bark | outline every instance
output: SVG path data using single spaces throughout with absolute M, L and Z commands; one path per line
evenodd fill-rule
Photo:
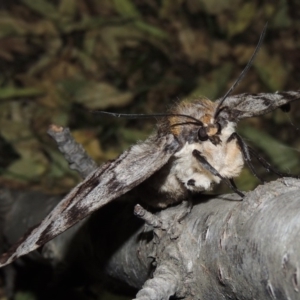
M 172 222 L 180 212 L 180 207 L 169 208 L 156 214 L 164 224 L 171 223 L 165 228 L 156 228 L 146 225 L 129 237 L 126 241 L 113 255 L 106 266 L 106 274 L 139 289 L 143 288 L 137 295 L 137 299 L 167 299 L 172 295 L 189 299 L 300 299 L 299 292 L 299 277 L 300 245 L 299 226 L 300 207 L 299 190 L 300 184 L 299 180 L 285 178 L 261 186 L 249 193 L 243 201 L 233 201 L 239 198 L 235 195 L 226 195 L 211 199 L 200 197 L 196 199 L 191 213 L 182 222 L 180 227 Z M 117 238 L 119 226 L 113 232 Z M 174 237 L 174 231 L 181 232 Z M 93 237 L 90 243 L 94 244 Z M 152 276 L 151 270 L 155 271 Z
M 119 285 L 122 289 L 127 285 L 140 290 L 137 295 L 137 299 L 167 299 L 172 295 L 189 299 L 299 299 L 299 265 L 300 257 L 299 219 L 300 213 L 299 180 L 285 178 L 263 185 L 248 193 L 242 202 L 236 195 L 225 195 L 217 197 L 200 196 L 194 199 L 194 206 L 190 213 L 179 224 L 173 221 L 182 213 L 183 206 L 172 207 L 157 213 L 155 217 L 163 225 L 154 227 L 142 222 L 132 215 L 133 205 L 125 203 L 113 203 L 99 211 L 86 223 L 82 225 L 76 236 L 68 230 L 66 234 L 71 236 L 72 244 L 65 239 L 56 238 L 51 243 L 58 249 L 64 248 L 63 254 L 57 251 L 46 259 L 56 261 L 55 267 L 62 268 L 57 262 L 65 265 L 65 271 L 76 263 L 77 270 L 83 270 L 75 274 L 93 282 L 104 280 L 110 284 Z M 64 240 L 68 246 L 64 245 Z

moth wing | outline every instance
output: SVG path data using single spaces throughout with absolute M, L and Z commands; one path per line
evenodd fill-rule
M 26 235 L 7 252 L 0 257 L 0 267 L 10 263 L 19 257 L 32 251 L 49 241 L 104 205 L 124 194 L 138 185 L 149 177 L 167 163 L 171 156 L 175 153 L 178 148 L 178 143 L 172 134 L 161 137 L 154 136 L 141 143 L 133 146 L 122 154 L 116 160 L 104 164 L 97 169 L 71 191 L 53 210 L 39 225 Z
M 289 91 L 287 92 L 266 93 L 254 94 L 242 94 L 234 96 L 229 96 L 224 102 L 221 108 L 225 108 L 218 115 L 223 116 L 231 121 L 235 121 L 246 118 L 253 117 L 261 115 L 266 114 L 277 108 L 292 102 L 300 99 L 300 91 Z M 222 99 L 218 99 L 217 103 Z

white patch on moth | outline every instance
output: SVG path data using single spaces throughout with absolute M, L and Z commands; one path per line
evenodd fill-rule
M 244 164 L 243 157 L 235 139 L 227 143 L 228 139 L 235 130 L 235 123 L 231 122 L 224 128 L 223 128 L 220 135 L 221 143 L 215 146 L 210 140 L 191 144 L 187 143 L 174 155 L 175 159 L 172 163 L 172 166 L 169 174 L 160 189 L 160 191 L 169 191 L 171 190 L 180 192 L 178 181 L 182 183 L 186 189 L 196 192 L 199 192 L 212 189 L 213 185 L 218 183 L 222 180 L 205 169 L 201 163 L 194 157 L 192 153 L 196 148 L 207 160 L 223 177 L 232 178 L 239 175 Z M 194 185 L 189 185 L 188 180 L 194 180 Z

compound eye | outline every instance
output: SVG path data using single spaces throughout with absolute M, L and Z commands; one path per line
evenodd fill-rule
M 202 127 L 200 129 L 199 127 L 198 133 L 198 137 L 200 141 L 206 141 L 208 139 L 208 135 L 206 129 L 207 128 Z

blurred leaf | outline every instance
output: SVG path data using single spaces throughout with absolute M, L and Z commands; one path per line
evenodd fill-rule
M 60 109 L 62 110 L 56 110 L 54 114 L 53 112 L 51 115 L 51 123 L 56 124 L 57 124 L 64 127 L 68 126 L 69 121 L 71 116 L 70 117 L 69 111 L 64 110 Z
M 260 183 L 258 179 L 254 176 L 253 175 L 249 169 L 250 168 L 244 167 L 240 175 L 236 178 L 234 180 L 239 189 L 243 191 L 247 191 L 252 190 Z
M 77 59 L 80 64 L 83 68 L 84 70 L 93 73 L 99 73 L 97 64 L 95 60 L 89 55 L 75 48 L 74 50 L 73 48 L 72 54 L 73 58 Z
M 21 140 L 28 140 L 32 139 L 32 132 L 28 125 L 28 117 L 24 111 L 25 110 L 21 110 L 19 105 L 15 105 L 15 103 L 6 103 L 1 104 L 0 109 L 0 130 L 1 136 L 5 138 L 5 140 L 13 144 Z M 21 153 L 23 149 L 16 149 L 17 152 Z
M 29 69 L 28 72 L 31 76 L 36 74 L 44 70 L 52 63 L 53 63 L 58 52 L 61 48 L 62 44 L 62 40 L 59 38 L 52 38 L 48 40 L 47 39 L 46 46 L 46 53 L 45 53 L 34 62 Z
M 77 102 L 82 104 L 86 107 L 90 109 L 105 109 L 112 106 L 116 107 L 123 106 L 130 103 L 133 98 L 133 94 L 130 92 L 123 92 L 118 90 L 111 85 L 106 83 L 93 83 L 91 82 L 75 96 Z
M 253 21 L 257 13 L 257 8 L 255 2 L 247 2 L 240 6 L 239 7 L 238 11 L 237 9 L 234 15 L 234 19 L 228 21 L 226 31 L 227 29 L 228 36 L 231 37 L 241 33 L 245 31 Z
M 16 153 L 20 154 L 20 158 L 9 166 L 8 171 L 16 176 L 29 179 L 33 179 L 45 172 L 48 167 L 48 160 L 43 152 L 39 140 L 34 135 L 31 125 L 31 114 L 33 113 L 35 106 L 31 103 L 25 107 L 19 102 L 8 102 L 1 105 L 0 116 L 0 129 L 1 135 L 8 143 L 9 141 Z
M 35 97 L 43 95 L 45 93 L 42 89 L 32 88 L 25 88 L 7 87 L 4 87 L 0 88 L 0 99 L 5 99 L 26 97 Z
M 198 0 L 186 0 L 186 4 L 189 11 L 190 12 L 193 14 L 195 14 L 201 12 L 203 9 L 204 5 L 201 0 L 200 1 Z
M 68 23 L 74 20 L 77 12 L 77 1 L 75 0 L 61 0 L 59 4 L 58 11 L 60 18 L 63 23 Z
M 161 4 L 160 10 L 159 13 L 160 17 L 164 19 L 171 19 L 172 21 L 172 18 L 177 11 L 180 11 L 181 7 L 181 5 L 187 0 L 163 0 Z M 191 0 L 193 1 L 195 0 Z M 189 7 L 189 4 L 188 5 Z
M 46 54 L 40 57 L 40 59 L 36 60 L 31 66 L 28 71 L 28 73 L 31 77 L 32 76 L 36 75 L 46 69 L 53 61 L 53 56 L 46 53 Z
M 272 21 L 271 26 L 274 28 L 280 29 L 283 28 L 287 28 L 292 25 L 292 21 L 290 16 L 289 13 L 289 9 L 288 2 L 284 0 L 280 0 L 279 3 L 280 3 L 279 8 L 280 9 L 275 9 L 275 14 L 276 15 L 272 16 Z
M 282 90 L 284 87 L 289 77 L 289 69 L 284 63 L 280 56 L 276 54 L 272 56 L 265 50 L 267 49 L 262 48 L 259 54 L 253 64 L 260 78 L 269 89 L 270 91 L 274 92 L 278 90 Z
M 64 176 L 66 176 L 66 174 L 77 174 L 76 172 L 71 170 L 68 163 L 62 154 L 56 150 L 54 152 L 53 150 L 48 148 L 47 150 L 47 154 L 51 157 L 51 164 L 49 164 L 49 167 L 47 171 L 47 174 L 49 178 L 60 178 Z
M 35 43 L 39 43 L 43 42 L 42 46 L 43 45 L 45 45 L 45 40 L 46 38 L 46 42 L 50 36 L 51 38 L 52 39 L 57 38 L 61 35 L 60 34 L 55 26 L 55 22 L 54 24 L 51 20 L 44 19 L 40 19 L 42 20 L 37 20 L 36 22 L 28 23 L 26 24 L 27 30 L 28 35 L 37 36 L 43 39 L 41 40 L 35 40 Z
M 81 144 L 87 152 L 94 160 L 98 161 L 103 158 L 103 152 L 100 145 L 99 141 L 96 136 L 96 132 L 91 131 L 91 130 L 82 129 L 80 130 L 72 131 L 72 134 L 77 143 Z
M 107 83 L 101 82 L 95 82 L 80 80 L 66 80 L 61 82 L 61 86 L 65 92 L 65 93 L 74 98 L 74 101 L 81 104 L 86 107 L 90 109 L 105 109 L 112 106 L 116 107 L 123 106 L 131 102 L 134 95 L 130 92 L 124 92 L 120 91 L 113 86 Z
M 75 78 L 73 79 L 69 79 L 61 80 L 58 84 L 59 88 L 69 97 L 76 97 L 76 94 L 81 90 L 85 88 L 88 83 L 83 79 L 79 79 Z
M 44 0 L 33 0 L 35 1 L 29 0 L 21 0 L 22 4 L 23 2 L 24 4 L 35 12 L 52 20 L 56 20 L 57 21 L 59 20 L 59 16 L 56 8 L 50 1 Z
M 76 55 L 74 58 L 72 51 L 68 53 L 70 59 L 68 60 L 64 59 L 63 57 L 58 59 L 53 60 L 51 64 L 44 70 L 44 80 L 40 83 L 42 87 L 48 80 L 48 84 L 49 88 L 51 88 L 55 87 L 57 82 L 61 80 L 65 80 L 65 78 L 72 78 L 78 76 L 82 76 L 82 71 L 79 65 L 73 62 L 75 57 L 76 59 Z
M 142 31 L 147 34 L 156 38 L 162 39 L 166 39 L 168 36 L 168 34 L 164 31 L 159 28 L 142 21 L 137 21 L 134 23 L 137 28 L 141 31 Z
M 18 53 L 22 54 L 26 54 L 29 52 L 29 48 L 26 43 L 26 40 L 23 38 L 6 37 L 8 38 L 4 38 L 0 39 L 0 57 L 9 61 L 13 61 L 14 57 L 14 54 Z
M 1 134 L 5 139 L 6 141 L 10 142 L 16 152 L 20 155 L 20 159 L 13 162 L 8 168 L 8 173 L 13 174 L 9 177 L 18 177 L 29 180 L 36 179 L 41 175 L 45 173 L 48 167 L 48 161 L 43 152 L 39 141 L 35 138 L 29 125 L 30 121 L 29 117 L 32 112 L 33 105 L 29 105 L 28 107 L 23 107 L 19 102 L 11 103 L 6 103 L 1 106 L 0 128 Z
M 268 19 L 273 17 L 274 14 L 276 10 L 276 4 L 274 3 L 266 3 L 264 6 L 264 12 Z
M 179 33 L 179 38 L 183 51 L 186 55 L 187 59 L 192 63 L 194 63 L 199 60 L 205 60 L 209 57 L 210 51 L 210 44 L 209 39 L 206 33 L 202 31 L 192 30 L 194 29 L 188 28 L 180 28 Z
M 60 29 L 65 33 L 71 33 L 74 31 L 87 31 L 86 34 L 89 34 L 88 30 L 98 29 L 103 27 L 116 26 L 120 26 L 125 25 L 129 23 L 133 23 L 134 22 L 130 19 L 122 17 L 108 17 L 110 18 L 97 16 L 95 17 L 90 17 L 82 19 L 77 22 L 74 22 L 65 24 L 61 24 Z
M 119 131 L 125 141 L 131 145 L 132 144 L 138 142 L 136 141 L 145 140 L 149 135 L 149 133 L 147 133 L 143 130 L 139 130 L 130 128 L 126 128 L 122 127 Z
M 90 56 L 93 54 L 97 41 L 98 36 L 98 32 L 94 30 L 92 31 L 87 32 L 85 36 L 84 35 L 83 45 L 83 49 L 85 54 Z
M 38 177 L 42 175 L 46 172 L 47 168 L 47 164 L 46 166 L 44 162 L 42 162 L 37 159 L 36 158 L 36 154 L 33 154 L 32 157 L 28 157 L 19 159 L 15 161 L 7 168 L 8 172 L 16 176 L 17 177 L 21 177 L 25 178 L 29 180 L 38 179 Z
M 262 131 L 249 126 L 240 129 L 241 134 L 252 142 L 254 146 L 256 146 L 263 150 L 270 158 L 272 163 L 276 165 L 276 167 L 285 172 L 289 172 L 293 167 L 297 166 L 299 162 L 298 153 L 294 150 L 282 144 L 268 134 Z
M 238 0 L 229 0 L 225 1 L 215 0 L 189 0 L 189 2 L 200 2 L 205 12 L 211 14 L 219 14 L 226 10 L 232 10 L 232 8 L 237 7 L 240 3 L 242 1 Z
M 234 67 L 232 63 L 227 63 L 222 66 L 204 77 L 199 77 L 197 88 L 193 91 L 189 97 L 193 98 L 206 97 L 209 99 L 214 100 L 218 97 L 220 96 L 221 92 L 223 92 L 227 84 L 232 72 L 233 68 Z
M 211 65 L 216 65 L 220 66 L 220 62 L 223 62 L 223 58 L 230 55 L 231 50 L 226 42 L 216 39 L 212 41 L 210 36 L 206 32 L 192 29 L 190 28 L 183 28 L 179 30 L 179 38 L 183 51 L 186 55 L 186 58 L 192 63 L 202 60 L 203 61 L 209 61 Z
M 49 165 L 49 169 L 47 172 L 49 178 L 58 178 L 62 177 L 71 172 L 75 172 L 71 170 L 68 163 L 65 158 L 60 152 L 54 151 L 52 149 L 48 149 L 47 153 L 51 158 L 51 164 Z
M 122 51 L 125 47 L 136 48 L 142 41 L 146 41 L 148 44 L 152 44 L 154 47 L 166 52 L 168 51 L 162 40 L 164 36 L 163 32 L 156 32 L 150 31 L 155 27 L 144 27 L 143 30 L 138 29 L 134 24 L 129 24 L 125 26 L 113 26 L 104 28 L 99 30 L 97 42 L 94 48 L 94 53 L 95 57 L 103 60 L 104 58 L 108 64 L 118 67 L 120 56 L 121 58 Z M 137 22 L 137 24 L 144 26 L 143 22 Z M 148 30 L 146 35 L 145 32 L 146 30 Z
M 139 18 L 140 17 L 140 13 L 139 12 L 132 1 L 130 0 L 113 0 L 114 6 L 117 12 L 121 15 L 125 17 L 135 18 Z
M 224 42 L 226 41 L 221 41 L 217 39 L 212 42 L 211 51 L 209 58 L 209 60 L 212 65 L 219 66 L 223 63 L 226 58 L 226 61 L 231 54 L 232 56 L 232 48 L 229 47 L 228 43 Z
M 253 53 L 255 48 L 254 46 L 250 46 L 246 44 L 239 44 L 235 46 L 232 52 L 235 58 L 235 61 L 240 65 L 247 65 L 249 59 Z M 259 57 L 260 53 L 260 51 L 258 55 Z
M 18 20 L 4 13 L 0 13 L 0 38 L 11 36 L 25 35 L 27 31 L 26 24 L 22 20 Z
M 119 26 L 115 27 L 109 27 L 104 29 L 100 31 L 100 41 L 95 50 L 99 47 L 102 51 L 101 55 L 107 58 L 110 64 L 116 63 L 119 58 L 121 54 L 121 50 L 129 40 L 135 39 L 136 41 L 140 37 L 140 33 L 135 29 L 130 26 L 124 26 L 122 27 Z
M 29 292 L 17 292 L 14 298 L 16 300 L 36 300 L 36 296 L 33 293 Z
M 131 18 L 136 21 L 133 24 L 140 30 L 154 37 L 159 38 L 165 38 L 169 35 L 165 32 L 161 29 L 145 22 L 146 21 L 140 20 L 135 20 L 140 18 L 141 17 L 140 13 L 131 0 L 113 0 L 116 11 L 122 16 L 124 17 Z
M 113 15 L 115 14 L 114 5 L 113 1 L 111 0 L 95 0 L 97 1 L 93 1 L 94 11 L 105 16 Z

